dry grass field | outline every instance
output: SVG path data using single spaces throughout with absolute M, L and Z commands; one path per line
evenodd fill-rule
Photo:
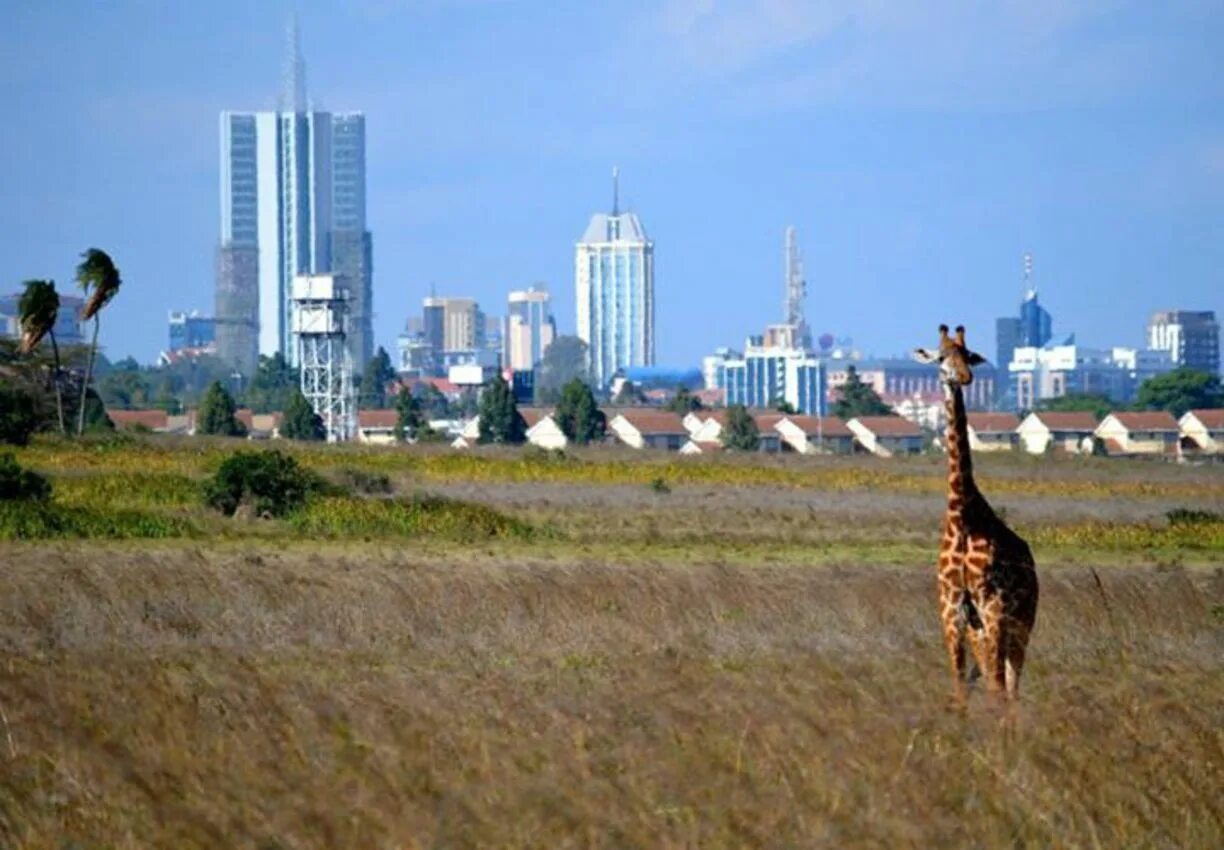
M 28 516 L 0 514 L 0 641 L 0 848 L 878 848 L 1218 848 L 1224 846 L 1224 522 L 1169 523 L 1169 510 L 1224 511 L 1221 468 L 994 458 L 978 463 L 984 490 L 1034 546 L 1042 576 L 1042 602 L 1019 707 L 1006 717 L 979 692 L 964 713 L 952 710 L 934 603 L 932 560 L 940 508 L 938 459 L 721 458 L 680 465 L 674 458 L 594 452 L 560 459 L 494 452 L 471 457 L 303 449 L 301 459 L 327 476 L 351 468 L 385 472 L 395 494 L 332 497 L 285 521 L 223 520 L 198 507 L 194 486 L 227 447 L 149 443 L 80 449 L 43 443 L 17 453 L 19 461 L 52 475 L 57 510 L 88 515 L 88 522 L 32 525 Z M 419 519 L 402 500 L 417 492 L 448 498 L 445 517 Z

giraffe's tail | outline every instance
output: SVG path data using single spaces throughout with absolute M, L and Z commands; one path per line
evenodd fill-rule
M 971 597 L 969 591 L 965 590 L 962 595 L 959 610 L 960 619 L 963 626 L 967 626 L 975 631 L 980 631 L 983 626 L 978 610 Z M 966 679 L 969 684 L 976 682 L 982 674 L 975 658 L 971 658 L 969 668 L 966 674 Z

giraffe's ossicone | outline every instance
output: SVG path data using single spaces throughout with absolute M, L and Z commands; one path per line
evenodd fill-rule
M 967 647 L 988 689 L 1015 699 L 1036 614 L 1039 584 L 1030 547 L 995 513 L 974 483 L 963 390 L 973 380 L 972 368 L 984 359 L 967 349 L 963 326 L 951 337 L 945 324 L 940 326 L 939 348 L 933 352 L 919 348 L 913 354 L 921 362 L 938 364 L 947 412 L 946 447 L 948 462 L 948 493 L 938 560 L 938 590 L 945 645 L 950 658 L 956 698 L 963 699 L 969 675 L 966 660 Z

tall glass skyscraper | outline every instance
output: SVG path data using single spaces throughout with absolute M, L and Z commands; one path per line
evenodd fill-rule
M 653 262 L 653 246 L 636 214 L 619 212 L 617 175 L 614 170 L 614 195 L 612 213 L 595 213 L 576 247 L 575 275 L 578 336 L 587 344 L 591 376 L 598 387 L 606 387 L 620 368 L 655 365 L 655 316 Z
M 219 355 L 247 374 L 253 369 L 255 353 L 270 355 L 281 351 L 292 364 L 296 354 L 290 337 L 290 288 L 295 275 L 333 273 L 343 278 L 349 291 L 351 324 L 349 350 L 356 368 L 362 368 L 372 355 L 372 243 L 365 221 L 365 125 L 362 113 L 332 113 L 307 109 L 304 68 L 295 25 L 291 29 L 282 108 L 274 112 L 222 112 L 220 124 L 221 164 L 221 240 L 218 260 L 217 307 Z

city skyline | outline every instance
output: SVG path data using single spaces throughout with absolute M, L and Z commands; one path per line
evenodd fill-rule
M 572 333 L 572 231 L 604 193 L 608 166 L 620 163 L 658 247 L 658 363 L 684 364 L 771 321 L 776 312 L 777 233 L 792 222 L 804 236 L 812 331 L 853 337 L 861 350 L 887 355 L 913 346 L 938 321 L 964 322 L 987 350 L 995 317 L 1012 313 L 1020 291 L 1016 259 L 1027 250 L 1038 257 L 1041 302 L 1087 345 L 1141 344 L 1148 315 L 1165 309 L 1224 311 L 1224 248 L 1216 237 L 1224 212 L 1224 102 L 1218 58 L 1207 49 L 1221 39 L 1221 17 L 1190 6 L 1155 11 L 1130 4 L 958 15 L 943 5 L 929 15 L 939 34 L 901 12 L 849 13 L 834 3 L 823 20 L 796 4 L 673 4 L 640 8 L 640 39 L 627 39 L 628 23 L 610 23 L 579 50 L 568 43 L 591 22 L 580 10 L 548 13 L 529 4 L 406 9 L 384 4 L 310 4 L 301 10 L 321 106 L 358 107 L 368 116 L 370 229 L 389 234 L 378 246 L 376 342 L 390 350 L 398 330 L 434 280 L 488 304 L 503 304 L 505 293 L 541 279 L 553 289 L 560 333 Z M 127 284 L 102 335 L 108 356 L 152 360 L 161 347 L 168 310 L 210 309 L 217 221 L 215 120 L 223 108 L 273 109 L 286 11 L 223 4 L 225 15 L 185 8 L 174 15 L 142 15 L 138 5 L 15 8 L 0 58 L 24 131 L 0 142 L 0 178 L 27 202 L 6 211 L 0 242 L 15 264 L 7 290 L 29 277 L 55 277 L 66 290 L 75 256 L 87 244 L 103 245 L 117 257 Z M 529 44 L 553 61 L 500 69 L 482 56 L 504 41 Z M 910 48 L 928 36 L 944 47 L 989 33 L 996 62 L 973 52 L 927 56 Z M 126 51 L 99 64 L 78 43 L 123 34 Z M 1066 61 L 1091 43 L 1094 74 Z M 940 297 L 954 297 L 966 315 L 948 316 Z M 651 97 L 628 94 L 646 84 Z

